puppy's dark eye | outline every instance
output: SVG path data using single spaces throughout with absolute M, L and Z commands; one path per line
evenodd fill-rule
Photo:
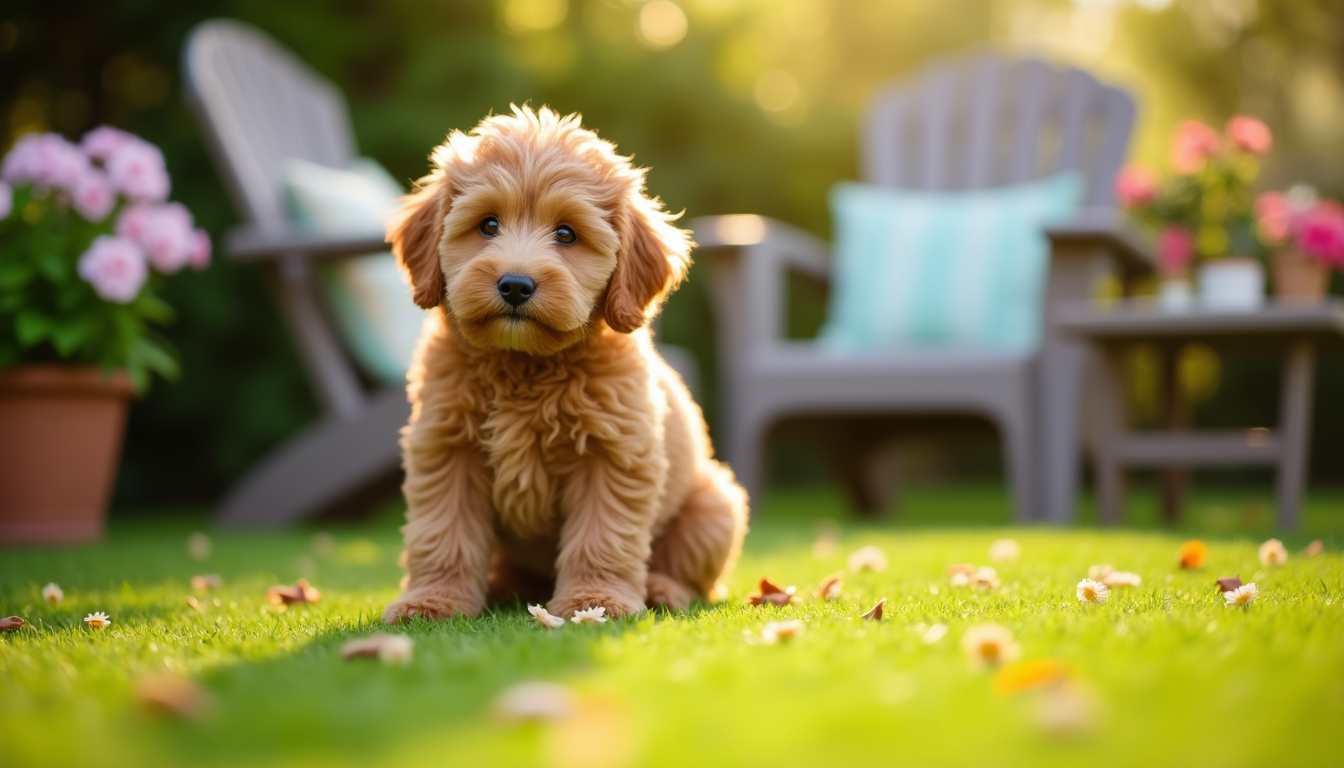
M 487 237 L 493 237 L 499 234 L 500 226 L 498 219 L 494 217 L 488 217 L 479 224 L 479 231 Z
M 573 228 L 567 225 L 561 224 L 555 231 L 555 238 L 559 243 L 567 245 L 573 244 L 578 240 L 577 235 Z

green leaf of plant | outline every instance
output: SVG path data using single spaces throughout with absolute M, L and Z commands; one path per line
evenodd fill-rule
M 133 342 L 131 349 L 131 360 L 171 381 L 178 379 L 181 374 L 180 365 L 176 357 L 167 347 L 148 337 L 140 337 Z
M 35 270 L 31 264 L 20 261 L 7 262 L 0 263 L 0 289 L 20 289 L 35 276 Z
M 40 255 L 38 261 L 42 274 L 55 284 L 61 284 L 67 279 L 69 272 L 68 267 L 59 250 L 52 247 Z
M 172 307 L 150 291 L 142 291 L 135 303 L 135 307 L 145 319 L 161 324 L 171 323 L 177 315 Z
M 30 347 L 46 339 L 50 334 L 52 327 L 51 320 L 45 315 L 37 311 L 29 309 L 20 311 L 16 317 L 15 328 L 17 338 L 23 346 Z
M 50 337 L 53 345 L 62 357 L 68 357 L 83 344 L 88 337 L 90 324 L 87 316 L 78 315 L 51 324 Z

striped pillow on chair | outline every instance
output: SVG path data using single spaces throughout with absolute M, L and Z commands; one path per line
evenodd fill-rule
M 850 350 L 922 348 L 1029 350 L 1039 342 L 1045 271 L 1049 247 L 1042 228 L 1066 220 L 1078 209 L 1084 192 L 1079 176 L 1069 173 L 1018 185 L 981 190 L 937 193 L 901 190 L 843 181 L 831 189 L 830 200 L 835 227 L 832 294 L 820 341 L 833 348 Z

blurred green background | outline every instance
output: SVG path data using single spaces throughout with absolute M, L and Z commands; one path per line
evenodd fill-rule
M 163 1 L 3 0 L 0 17 L 0 149 L 31 130 L 57 130 L 72 138 L 103 122 L 137 132 L 165 149 L 174 191 L 216 237 L 237 220 L 180 94 L 179 58 L 188 30 L 206 17 L 233 16 L 266 30 L 345 91 L 361 150 L 407 182 L 424 172 L 427 153 L 451 129 L 468 129 L 484 115 L 524 102 L 584 113 L 585 123 L 651 168 L 651 191 L 688 216 L 738 212 L 770 214 L 827 237 L 826 190 L 837 180 L 856 177 L 857 122 L 872 91 L 882 82 L 911 74 L 932 57 L 989 45 L 1079 65 L 1134 92 L 1140 108 L 1132 158 L 1163 166 L 1169 134 L 1179 120 L 1191 116 L 1219 125 L 1237 111 L 1256 114 L 1273 128 L 1276 143 L 1261 182 L 1267 189 L 1303 180 L 1336 197 L 1344 192 L 1344 6 L 1339 0 L 960 0 L 938 3 L 873 0 L 437 0 L 227 0 Z M 209 504 L 259 455 L 318 415 L 260 271 L 219 258 L 207 272 L 182 274 L 170 281 L 168 296 L 181 315 L 169 334 L 184 358 L 185 378 L 177 385 L 158 384 L 133 408 L 115 504 L 119 511 Z M 1278 391 L 1275 361 L 1204 359 L 1198 420 L 1211 425 L 1273 425 Z M 712 424 L 716 417 L 713 327 L 702 264 L 672 300 L 661 324 L 662 339 L 693 349 L 702 367 L 702 399 Z M 1312 476 L 1316 482 L 1344 482 L 1344 363 L 1328 357 L 1319 365 Z M 933 444 L 914 447 L 929 475 L 999 475 L 995 441 L 987 435 L 978 448 L 951 453 Z M 793 306 L 791 332 L 807 336 L 823 316 L 824 296 L 802 292 Z M 785 454 L 800 482 L 817 481 L 816 462 Z

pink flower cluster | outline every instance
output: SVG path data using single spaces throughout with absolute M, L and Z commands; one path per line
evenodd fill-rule
M 1333 200 L 1318 200 L 1309 192 L 1305 194 L 1265 192 L 1256 199 L 1255 211 L 1261 236 L 1270 246 L 1282 246 L 1291 242 L 1303 253 L 1344 269 L 1344 206 Z
M 1224 145 L 1223 138 L 1212 128 L 1196 120 L 1185 120 L 1177 129 L 1171 149 L 1171 163 L 1177 172 L 1186 175 L 1198 172 L 1210 157 L 1220 152 Z M 1224 130 L 1227 146 L 1236 151 L 1259 157 L 1265 155 L 1272 148 L 1272 134 L 1264 123 L 1250 116 L 1238 115 L 1229 120 Z
M 26 135 L 16 143 L 0 167 L 0 221 L 7 217 L 12 206 L 12 185 L 33 184 L 39 192 L 52 194 L 58 205 L 70 205 L 81 217 L 95 224 L 105 221 L 123 197 L 126 202 L 115 221 L 115 235 L 98 236 L 79 260 L 78 272 L 103 299 L 124 304 L 134 299 L 148 276 L 148 266 L 168 275 L 187 265 L 202 269 L 210 262 L 211 244 L 204 230 L 195 229 L 191 213 L 179 203 L 167 203 L 170 183 L 162 153 L 156 146 L 120 129 L 104 126 L 89 131 L 78 146 L 53 133 Z

